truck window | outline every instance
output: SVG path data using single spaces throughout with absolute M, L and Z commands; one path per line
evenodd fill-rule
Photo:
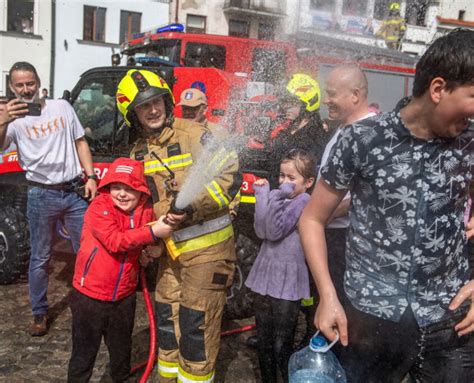
M 110 78 L 92 79 L 85 83 L 73 104 L 76 113 L 84 128 L 86 137 L 93 152 L 95 153 L 104 152 L 110 150 L 113 136 L 115 116 L 116 111 L 115 104 L 115 84 L 110 83 Z
M 265 82 L 276 83 L 280 81 L 281 79 L 286 77 L 286 67 L 287 57 L 285 51 L 274 50 L 262 48 L 256 48 L 253 50 L 252 61 L 252 80 Z
M 226 56 L 226 47 L 219 45 L 206 44 L 198 43 L 190 43 L 192 42 L 186 44 L 186 49 L 184 61 L 184 66 L 197 67 L 209 67 L 224 70 L 225 66 Z
M 141 46 L 137 48 L 131 48 L 127 51 L 124 52 L 128 57 L 127 61 L 132 65 L 136 63 L 149 66 L 154 64 L 161 65 L 167 62 L 174 64 L 179 64 L 180 60 L 181 40 L 175 39 L 166 40 L 166 39 L 154 41 L 151 45 Z

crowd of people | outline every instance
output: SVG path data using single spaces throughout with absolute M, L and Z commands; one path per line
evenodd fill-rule
M 294 349 L 295 331 L 302 300 L 314 298 L 313 309 L 305 312 L 329 341 L 341 340 L 335 351 L 350 382 L 401 382 L 407 375 L 419 382 L 474 382 L 474 283 L 471 279 L 467 245 L 474 234 L 474 220 L 468 207 L 472 192 L 474 92 L 474 31 L 457 30 L 435 40 L 417 64 L 412 96 L 401 100 L 391 112 L 376 114 L 368 102 L 368 81 L 363 71 L 355 64 L 336 65 L 327 75 L 322 93 L 318 81 L 303 73 L 293 74 L 279 96 L 285 115 L 285 125 L 268 134 L 271 153 L 269 179 L 260 179 L 253 184 L 256 196 L 254 230 L 263 243 L 245 284 L 255 293 L 256 341 L 262 382 L 288 381 L 288 361 Z M 48 333 L 48 270 L 53 232 L 58 219 L 63 219 L 77 254 L 70 303 L 72 315 L 72 351 L 68 371 L 68 382 L 88 382 L 102 338 L 110 353 L 110 373 L 114 382 L 126 382 L 129 376 L 139 268 L 155 260 L 158 264 L 155 305 L 158 334 L 158 381 L 163 382 L 214 382 L 226 290 L 232 283 L 235 266 L 234 237 L 229 209 L 240 188 L 238 153 L 228 146 L 214 146 L 210 162 L 218 171 L 187 206 L 177 206 L 176 197 L 196 160 L 214 137 L 225 141 L 229 133 L 206 119 L 207 97 L 200 89 L 184 89 L 180 99 L 183 118 L 174 117 L 174 98 L 168 85 L 155 73 L 141 69 L 130 69 L 118 85 L 116 102 L 127 126 L 140 132 L 129 157 L 116 159 L 99 185 L 82 125 L 68 102 L 40 96 L 41 81 L 33 65 L 19 61 L 9 70 L 10 88 L 16 98 L 2 103 L 0 110 L 0 148 L 15 143 L 28 184 L 27 212 L 31 244 L 29 291 L 33 316 L 29 331 L 33 337 Z M 30 102 L 41 104 L 40 116 L 27 116 Z M 331 128 L 320 118 L 320 104 L 326 104 Z

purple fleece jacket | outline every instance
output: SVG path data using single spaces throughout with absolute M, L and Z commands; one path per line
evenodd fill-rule
M 276 298 L 294 301 L 310 297 L 308 272 L 297 228 L 297 224 L 303 209 L 311 197 L 307 193 L 303 193 L 291 199 L 287 197 L 294 191 L 294 184 L 284 183 L 278 189 L 270 191 L 268 184 L 261 186 L 254 185 L 256 200 L 254 226 L 257 236 L 263 240 L 259 254 L 253 266 L 245 283 L 250 289 L 262 295 L 269 295 Z

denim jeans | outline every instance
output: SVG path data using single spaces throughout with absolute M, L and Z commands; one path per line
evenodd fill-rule
M 407 309 L 399 322 L 394 322 L 386 320 L 358 311 L 346 301 L 344 305 L 348 319 L 349 347 L 339 347 L 335 350 L 343 367 L 346 371 L 348 382 L 361 382 L 368 383 L 389 382 L 400 383 L 408 373 L 412 382 L 419 382 L 472 383 L 474 379 L 474 333 L 458 337 L 454 330 L 454 325 L 462 320 L 466 311 L 458 313 L 448 320 L 421 328 L 418 325 L 411 309 Z
M 48 287 L 48 266 L 52 249 L 52 242 L 58 219 L 62 219 L 66 228 L 70 234 L 74 252 L 78 251 L 83 222 L 84 213 L 88 206 L 87 202 L 74 192 L 48 189 L 34 186 L 28 188 L 27 213 L 30 234 L 31 254 L 29 268 L 29 291 L 33 315 L 45 314 L 48 309 L 47 291 Z

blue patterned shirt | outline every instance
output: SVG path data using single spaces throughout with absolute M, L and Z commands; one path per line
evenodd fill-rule
M 467 244 L 463 219 L 467 203 L 474 146 L 472 140 L 474 132 L 471 128 L 455 139 L 440 139 L 424 140 L 414 137 L 401 121 L 399 108 L 389 113 L 361 121 L 345 128 L 331 153 L 329 161 L 322 170 L 322 176 L 328 184 L 339 190 L 351 190 L 352 201 L 349 213 L 350 225 L 347 237 L 345 290 L 353 305 L 361 311 L 389 320 L 399 321 L 406 308 L 410 305 L 420 326 L 439 322 L 449 315 L 448 305 L 457 292 L 469 279 Z

